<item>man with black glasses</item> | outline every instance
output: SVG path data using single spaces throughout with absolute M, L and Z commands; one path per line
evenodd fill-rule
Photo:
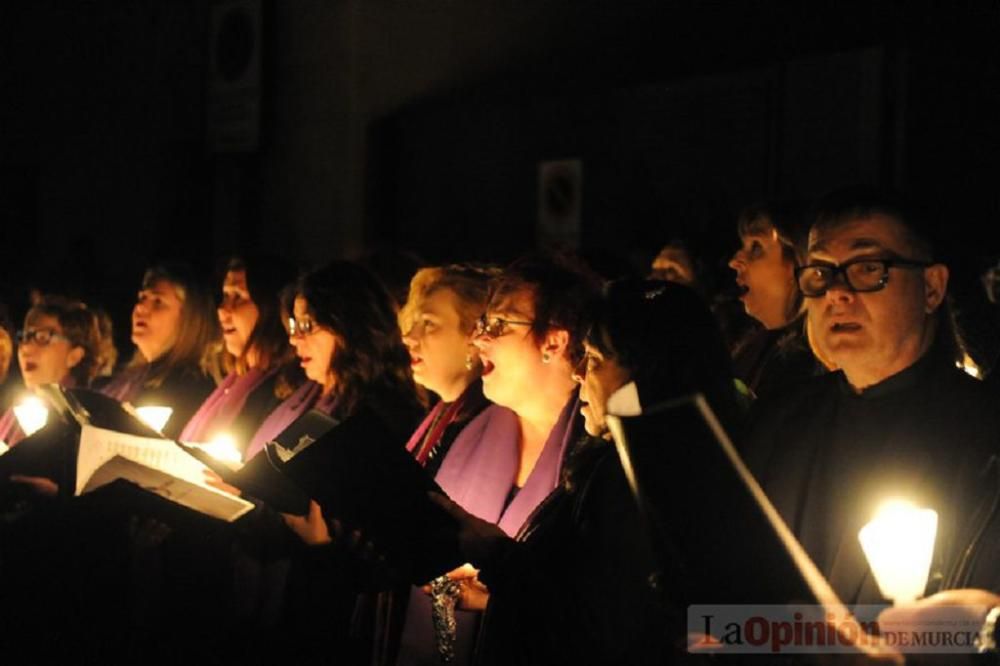
M 930 241 L 907 209 L 888 195 L 868 189 L 850 189 L 825 198 L 809 234 L 808 253 L 795 275 L 803 295 L 812 336 L 840 371 L 815 378 L 757 406 L 743 447 L 746 458 L 776 507 L 845 602 L 875 602 L 881 598 L 859 545 L 858 532 L 885 499 L 900 498 L 938 511 L 939 526 L 931 586 L 939 586 L 955 570 L 972 509 L 981 494 L 985 467 L 1000 442 L 1000 420 L 984 386 L 955 367 L 957 348 L 946 309 L 948 267 L 937 261 Z

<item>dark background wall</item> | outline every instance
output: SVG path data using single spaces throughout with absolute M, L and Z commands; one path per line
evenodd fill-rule
M 124 313 L 145 264 L 159 256 L 181 256 L 207 269 L 222 255 L 244 248 L 264 248 L 309 265 L 386 246 L 410 248 L 432 260 L 463 258 L 507 259 L 536 242 L 539 161 L 567 158 L 582 160 L 581 244 L 583 252 L 602 262 L 642 264 L 670 236 L 687 236 L 717 264 L 733 248 L 733 218 L 741 205 L 770 196 L 809 198 L 842 183 L 868 181 L 914 190 L 939 212 L 970 273 L 999 251 L 1000 56 L 995 45 L 1000 13 L 995 2 L 944 4 L 898 3 L 586 1 L 262 0 L 260 138 L 255 150 L 222 154 L 208 148 L 206 120 L 212 3 L 195 0 L 7 0 L 0 7 L 0 231 L 6 299 L 18 306 L 28 285 L 74 292 Z

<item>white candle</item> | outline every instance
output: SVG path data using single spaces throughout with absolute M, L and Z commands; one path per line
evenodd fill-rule
M 860 530 L 859 539 L 869 564 L 883 595 L 898 604 L 913 601 L 923 595 L 927 582 L 934 550 L 938 517 L 936 512 L 930 509 L 921 509 L 909 502 L 897 499 L 888 501 L 882 505 L 876 513 L 875 518 Z
M 47 422 L 48 413 L 48 409 L 38 397 L 31 396 L 26 398 L 13 408 L 17 420 L 22 430 L 26 436 L 30 436 L 45 426 Z
M 162 432 L 163 428 L 169 420 L 172 414 L 172 408 L 161 406 L 145 406 L 136 408 L 136 412 L 145 423 L 158 432 Z

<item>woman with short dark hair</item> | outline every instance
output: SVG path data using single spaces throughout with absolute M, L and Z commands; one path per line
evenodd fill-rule
M 681 649 L 673 641 L 683 637 L 683 628 L 666 609 L 660 592 L 649 582 L 661 566 L 609 435 L 606 418 L 609 398 L 630 389 L 644 412 L 668 400 L 702 392 L 724 420 L 737 409 L 728 360 L 716 323 L 699 296 L 687 287 L 667 282 L 625 281 L 613 284 L 597 307 L 576 375 L 588 437 L 575 446 L 565 464 L 564 482 L 537 508 L 515 539 L 440 495 L 437 500 L 460 521 L 459 542 L 491 591 L 477 648 L 476 664 L 662 664 Z M 672 432 L 662 433 L 663 446 L 691 444 L 671 441 Z

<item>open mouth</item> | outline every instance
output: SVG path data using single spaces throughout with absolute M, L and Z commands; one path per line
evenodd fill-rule
M 482 376 L 484 377 L 490 374 L 494 370 L 495 366 L 490 360 L 482 359 L 483 368 L 482 372 Z
M 236 331 L 235 327 L 229 327 L 227 328 L 223 328 L 222 331 L 224 336 L 227 336 L 232 335 L 236 333 Z
M 862 325 L 852 322 L 838 322 L 833 324 L 830 328 L 831 331 L 837 333 L 848 333 L 860 331 Z
M 422 358 L 418 357 L 411 357 L 411 359 L 410 363 L 411 367 L 415 367 L 422 364 L 423 362 Z
M 749 293 L 750 289 L 747 285 L 741 283 L 737 283 L 736 288 L 736 293 L 738 298 L 742 298 Z
M 37 363 L 32 361 L 28 361 L 24 363 L 23 371 L 27 373 L 34 372 L 38 367 Z
M 300 366 L 304 368 L 308 365 L 308 363 L 312 360 L 311 357 L 301 357 L 300 360 Z

